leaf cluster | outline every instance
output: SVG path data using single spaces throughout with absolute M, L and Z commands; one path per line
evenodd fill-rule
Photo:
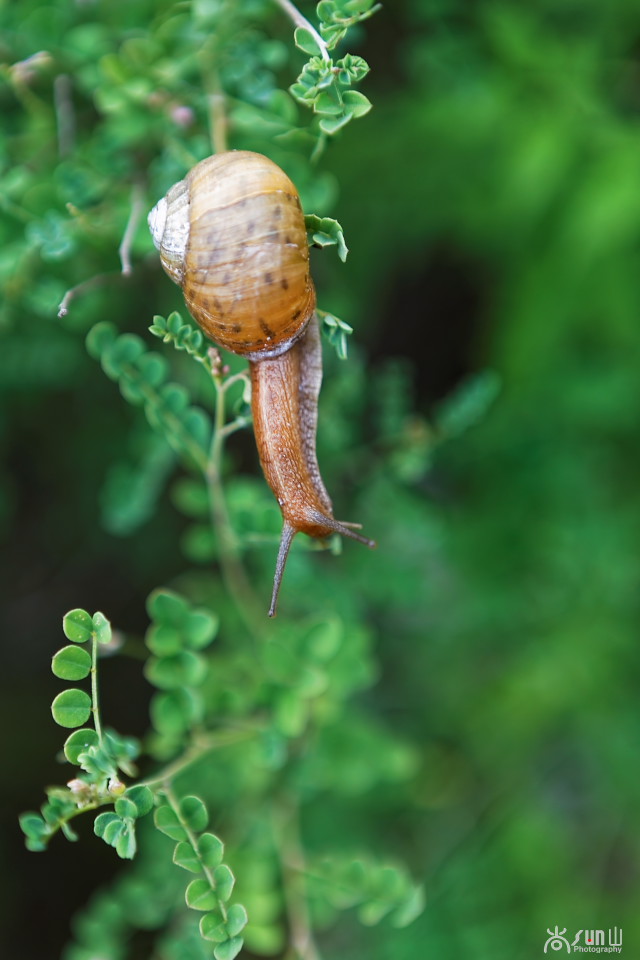
M 204 717 L 204 700 L 201 688 L 208 676 L 209 665 L 202 652 L 215 639 L 218 629 L 218 618 L 208 609 L 192 606 L 177 593 L 165 589 L 154 591 L 148 599 L 147 608 L 152 621 L 144 640 L 152 655 L 145 663 L 145 676 L 158 691 L 153 695 L 150 706 L 150 715 L 156 734 L 153 743 L 154 755 L 166 757 L 175 751 L 183 741 L 186 733 Z
M 201 408 L 191 405 L 188 391 L 184 386 L 168 381 L 168 364 L 163 356 L 146 348 L 142 339 L 132 334 L 118 335 L 113 323 L 103 322 L 93 328 L 87 338 L 87 348 L 92 357 L 99 360 L 107 377 L 118 382 L 123 396 L 134 405 L 141 405 L 152 428 L 160 432 L 171 446 L 188 464 L 206 471 L 212 428 L 210 419 Z
M 331 857 L 323 857 L 320 861 L 309 863 L 310 891 L 314 908 L 325 920 L 329 918 L 332 910 L 356 908 L 361 922 L 367 926 L 375 925 L 388 916 L 392 926 L 399 928 L 409 925 L 424 909 L 424 888 L 414 883 L 404 867 L 378 863 L 369 858 L 349 858 L 345 853 Z
M 325 135 L 334 135 L 352 120 L 366 115 L 371 110 L 371 103 L 366 96 L 359 91 L 352 89 L 353 85 L 361 81 L 370 70 L 362 57 L 347 54 L 335 63 L 316 55 L 311 56 L 295 83 L 291 85 L 290 90 L 296 101 L 309 108 L 319 117 L 319 128 Z M 304 45 L 300 48 L 308 52 L 313 45 L 303 40 Z M 301 46 L 299 36 L 301 27 L 296 33 L 298 46 Z
M 116 814 L 109 815 L 111 826 L 107 834 L 96 819 L 96 832 L 116 848 L 120 856 L 131 858 L 135 851 L 134 819 L 151 810 L 151 793 L 145 788 L 136 787 L 132 795 L 119 778 L 120 771 L 129 776 L 136 774 L 133 763 L 139 752 L 139 745 L 135 739 L 120 736 L 113 731 L 103 731 L 100 721 L 95 678 L 99 645 L 108 646 L 113 642 L 110 623 L 100 611 L 91 616 L 87 611 L 78 608 L 67 613 L 62 621 L 65 635 L 72 643 L 58 651 L 52 658 L 52 671 L 56 677 L 71 681 L 79 681 L 93 675 L 91 694 L 81 689 L 67 688 L 54 698 L 51 708 L 54 721 L 64 728 L 78 728 L 65 741 L 63 749 L 65 760 L 80 769 L 76 777 L 69 781 L 66 788 L 52 787 L 47 790 L 47 801 L 41 809 L 41 814 L 30 812 L 23 814 L 20 820 L 28 848 L 35 851 L 44 850 L 51 837 L 60 829 L 70 841 L 78 837 L 70 826 L 69 821 L 86 810 L 116 802 Z M 94 727 L 82 727 L 93 714 Z M 85 648 L 91 643 L 90 652 Z
M 215 943 L 214 954 L 216 960 L 233 960 L 242 948 L 243 940 L 240 934 L 248 922 L 245 908 L 239 903 L 229 904 L 235 882 L 235 878 L 229 866 L 224 861 L 224 844 L 214 833 L 205 832 L 209 818 L 207 807 L 200 797 L 186 795 L 178 803 L 169 792 L 166 796 L 168 801 L 155 810 L 154 823 L 158 830 L 176 842 L 173 854 L 173 862 L 188 872 L 201 875 L 189 882 L 185 892 L 185 900 L 187 907 L 203 913 L 199 926 L 202 939 Z

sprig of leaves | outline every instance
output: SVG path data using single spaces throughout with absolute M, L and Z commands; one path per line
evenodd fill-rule
M 188 391 L 181 385 L 167 381 L 168 367 L 166 359 L 153 351 L 148 351 L 140 338 L 132 334 L 118 335 L 115 326 L 107 321 L 96 325 L 87 335 L 87 349 L 91 356 L 98 360 L 109 378 L 118 382 L 123 396 L 133 405 L 141 405 L 151 426 L 163 434 L 170 445 L 189 465 L 194 465 L 206 473 L 212 430 L 211 419 L 201 408 L 191 405 Z
M 414 883 L 405 868 L 376 862 L 369 858 L 352 858 L 342 855 L 336 855 L 308 864 L 310 894 L 316 902 L 316 908 L 322 913 L 356 908 L 361 922 L 366 925 L 375 925 L 388 915 L 392 926 L 399 928 L 409 925 L 424 910 L 425 900 L 423 887 Z
M 172 591 L 160 589 L 151 594 L 147 602 L 147 609 L 152 621 L 144 639 L 153 656 L 145 664 L 145 676 L 159 691 L 153 695 L 150 706 L 151 721 L 156 732 L 152 745 L 154 755 L 163 759 L 172 755 L 184 740 L 186 734 L 204 715 L 204 701 L 200 689 L 208 676 L 209 664 L 201 652 L 216 638 L 219 624 L 218 618 L 208 609 L 191 606 L 183 597 Z
M 150 332 L 161 339 L 165 343 L 170 343 L 179 351 L 185 351 L 197 361 L 205 366 L 209 373 L 213 373 L 209 350 L 210 344 L 199 329 L 189 322 L 185 322 L 179 313 L 174 311 L 166 318 L 159 315 L 154 316 L 153 323 L 149 328 Z
M 346 360 L 348 355 L 348 342 L 347 338 L 353 333 L 353 328 L 344 321 L 332 314 L 317 310 L 322 326 L 322 332 L 325 338 L 335 350 L 340 360 Z
M 39 813 L 29 811 L 19 819 L 29 850 L 43 851 L 52 836 L 60 829 L 71 842 L 78 838 L 68 822 L 81 813 L 109 803 L 116 803 L 116 817 L 123 822 L 117 837 L 112 827 L 108 839 L 98 828 L 99 816 L 96 822 L 96 832 L 114 845 L 121 856 L 131 857 L 135 851 L 135 837 L 133 819 L 149 811 L 152 798 L 149 790 L 146 795 L 139 786 L 128 792 L 119 777 L 120 771 L 130 776 L 135 774 L 133 763 L 139 752 L 139 744 L 135 739 L 123 737 L 112 731 L 103 731 L 100 717 L 97 690 L 97 661 L 99 645 L 108 646 L 112 641 L 112 631 L 109 621 L 100 611 L 92 615 L 80 608 L 68 612 L 63 619 L 63 632 L 72 643 L 60 649 L 52 658 L 52 671 L 56 677 L 76 683 L 91 676 L 91 692 L 76 688 L 67 688 L 54 698 L 51 709 L 54 721 L 64 728 L 78 728 L 66 740 L 63 749 L 65 760 L 79 768 L 78 774 L 68 782 L 66 787 L 52 787 L 47 790 L 47 800 Z M 83 727 L 91 715 L 94 727 Z
M 317 15 L 320 22 L 320 32 L 330 50 L 335 48 L 346 35 L 348 30 L 353 26 L 369 18 L 376 12 L 381 9 L 381 5 L 373 0 L 321 0 L 317 7 Z
M 371 110 L 371 104 L 367 97 L 352 87 L 363 79 L 369 71 L 369 66 L 362 57 L 349 54 L 334 62 L 328 52 L 336 47 L 346 35 L 349 28 L 371 16 L 380 7 L 371 0 L 323 0 L 317 6 L 317 14 L 320 21 L 320 33 L 325 42 L 322 47 L 313 33 L 303 27 L 298 27 L 294 35 L 296 46 L 311 57 L 290 89 L 293 98 L 319 116 L 319 127 L 323 134 L 334 135 L 353 119 L 363 116 Z
M 200 921 L 200 933 L 203 939 L 215 943 L 214 954 L 216 960 L 233 960 L 242 949 L 243 940 L 240 934 L 248 921 L 246 909 L 239 903 L 229 905 L 235 882 L 235 877 L 229 866 L 224 861 L 224 844 L 215 834 L 205 831 L 209 821 L 209 813 L 203 800 L 195 796 L 185 796 L 179 802 L 168 788 L 164 792 L 167 802 L 155 809 L 154 822 L 158 830 L 176 842 L 172 860 L 185 871 L 200 875 L 189 883 L 185 892 L 185 902 L 189 908 L 204 913 Z
M 347 260 L 348 250 L 344 236 L 343 228 L 337 220 L 327 217 L 321 218 L 313 214 L 309 214 L 304 216 L 309 245 L 323 248 L 329 246 L 336 246 L 338 255 L 343 263 Z

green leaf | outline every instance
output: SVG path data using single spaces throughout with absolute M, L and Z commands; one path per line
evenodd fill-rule
M 196 873 L 201 872 L 202 866 L 199 859 L 190 842 L 180 841 L 174 849 L 173 860 L 174 863 L 191 872 Z
M 75 609 L 68 612 L 63 619 L 63 630 L 67 638 L 73 642 L 78 643 L 84 643 L 91 639 L 93 627 L 93 622 L 91 617 L 87 611 L 80 609 Z
M 205 833 L 198 839 L 198 852 L 203 863 L 208 869 L 213 869 L 221 863 L 224 853 L 224 844 L 217 836 L 211 833 Z
M 327 91 L 322 91 L 317 97 L 314 104 L 314 112 L 321 115 L 338 116 L 344 112 L 342 106 L 331 92 Z
M 95 835 L 103 839 L 110 845 L 114 845 L 118 837 L 124 828 L 124 824 L 121 818 L 115 812 L 104 812 L 96 817 L 94 824 L 94 831 Z
M 152 619 L 160 623 L 164 623 L 174 627 L 180 627 L 189 611 L 189 606 L 186 600 L 172 591 L 160 589 L 151 593 L 147 601 L 147 610 Z
M 116 814 L 123 818 L 135 818 L 137 815 L 137 809 L 135 804 L 130 799 L 125 796 L 122 796 L 117 799 L 114 807 Z
M 125 828 L 116 841 L 115 848 L 118 856 L 124 859 L 133 859 L 136 852 L 136 848 L 135 827 L 133 822 L 125 824 Z
M 137 818 L 145 816 L 153 809 L 154 803 L 153 793 L 148 787 L 143 784 L 139 784 L 128 789 L 124 795 L 135 807 L 135 812 L 130 815 Z
M 336 133 L 350 121 L 352 116 L 351 114 L 346 114 L 341 117 L 335 118 L 325 118 L 321 119 L 319 125 L 321 130 L 328 135 L 332 135 Z
M 174 627 L 161 623 L 156 624 L 149 628 L 145 638 L 145 642 L 149 649 L 159 657 L 176 654 L 181 650 L 183 645 L 180 631 Z
M 91 699 L 87 693 L 81 690 L 69 689 L 59 693 L 52 703 L 51 709 L 54 720 L 61 726 L 69 728 L 80 727 L 89 717 L 91 713 Z
M 94 632 L 99 643 L 103 644 L 107 644 L 111 642 L 112 636 L 111 624 L 102 612 L 97 611 L 93 616 L 92 621 Z
M 182 818 L 192 832 L 199 833 L 206 828 L 209 818 L 206 806 L 202 800 L 195 796 L 186 796 L 180 802 L 180 810 Z
M 357 118 L 362 117 L 371 110 L 372 104 L 365 95 L 358 91 L 352 90 L 344 91 L 343 100 L 345 106 L 351 115 Z
M 99 360 L 104 352 L 114 345 L 117 335 L 117 329 L 114 324 L 105 321 L 95 325 L 89 332 L 85 340 L 87 351 L 92 358 Z
M 358 918 L 361 923 L 366 926 L 373 926 L 380 922 L 392 909 L 393 904 L 385 900 L 371 900 L 361 905 L 358 909 Z
M 228 940 L 229 936 L 225 922 L 220 911 L 218 910 L 205 914 L 200 920 L 200 932 L 203 939 L 220 943 Z
M 199 720 L 202 714 L 202 700 L 192 690 L 182 689 L 178 689 L 157 694 L 151 699 L 150 712 L 153 725 L 161 733 L 169 735 L 183 733 Z
M 200 685 L 207 675 L 208 669 L 206 662 L 198 655 L 190 651 L 184 650 L 171 656 L 149 659 L 144 670 L 146 678 L 155 686 L 161 689 L 172 689 Z
M 343 230 L 339 222 L 331 218 L 321 218 L 313 214 L 305 215 L 305 224 L 309 243 L 321 247 L 336 245 L 338 254 L 342 262 L 346 261 L 348 250 L 345 240 Z
M 90 673 L 92 662 L 91 656 L 84 648 L 70 645 L 64 647 L 56 653 L 52 659 L 51 669 L 55 676 L 61 679 L 72 681 L 84 679 Z
M 216 615 L 205 609 L 198 609 L 190 612 L 187 617 L 184 627 L 184 635 L 186 645 L 193 649 L 199 650 L 204 648 L 214 639 L 217 634 L 219 626 L 219 619 Z
M 185 898 L 187 906 L 195 910 L 208 911 L 213 910 L 217 905 L 217 896 L 211 888 L 207 880 L 201 879 L 197 879 L 190 882 L 185 893 Z
M 226 925 L 230 937 L 236 937 L 244 928 L 248 921 L 247 911 L 243 905 L 237 903 L 230 906 L 227 915 L 227 920 Z
M 297 27 L 294 32 L 294 41 L 296 46 L 301 50 L 311 56 L 317 56 L 321 54 L 321 49 L 317 41 L 311 32 L 307 29 L 303 27 Z
M 42 817 L 38 813 L 29 811 L 22 814 L 19 818 L 19 824 L 25 835 L 25 843 L 28 849 L 33 852 L 39 852 L 45 849 L 46 845 L 46 840 L 51 832 L 49 827 Z
M 220 864 L 214 871 L 215 888 L 218 898 L 225 903 L 231 896 L 235 882 L 235 878 L 229 867 L 225 864 Z
M 243 944 L 243 939 L 240 937 L 235 937 L 215 947 L 214 952 L 214 957 L 218 960 L 234 960 L 242 948 Z
M 98 735 L 94 729 L 90 728 L 83 728 L 73 732 L 66 740 L 64 746 L 64 753 L 67 760 L 74 765 L 78 765 L 80 754 L 86 752 L 90 747 L 97 746 L 99 740 Z
M 187 835 L 176 814 L 170 806 L 166 805 L 161 805 L 156 810 L 154 816 L 154 823 L 157 829 L 173 840 L 178 841 L 182 841 L 187 840 Z
M 318 311 L 322 325 L 322 333 L 328 342 L 333 346 L 337 353 L 339 359 L 343 360 L 347 359 L 348 353 L 348 337 L 354 332 L 351 326 L 334 315 Z
M 425 894 L 423 886 L 416 886 L 407 900 L 398 907 L 394 912 L 391 918 L 392 925 L 397 928 L 402 928 L 409 925 L 423 912 L 425 905 Z

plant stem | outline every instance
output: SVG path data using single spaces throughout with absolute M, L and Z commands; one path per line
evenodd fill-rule
M 97 669 L 98 641 L 95 629 L 92 633 L 92 655 L 91 678 L 91 700 L 92 704 L 91 708 L 93 717 L 94 726 L 99 739 L 100 744 L 102 744 L 103 738 L 99 708 L 98 682 Z
M 169 783 L 191 765 L 203 758 L 209 753 L 244 740 L 251 739 L 256 733 L 256 729 L 230 731 L 226 734 L 217 734 L 212 736 L 199 745 L 195 745 L 182 756 L 178 758 L 172 763 L 167 765 L 159 774 L 139 781 L 137 785 L 142 785 L 150 787 Z
M 119 248 L 119 254 L 121 265 L 121 273 L 126 276 L 132 274 L 132 269 L 130 256 L 132 243 L 139 221 L 144 209 L 144 195 L 140 184 L 134 184 L 131 193 L 131 206 L 128 221 Z
M 218 72 L 214 67 L 211 73 L 211 89 L 208 96 L 210 111 L 211 140 L 214 153 L 222 153 L 228 150 L 227 135 L 228 122 L 225 107 L 225 96 L 220 83 Z
M 291 945 L 292 951 L 285 960 L 321 960 L 318 950 L 313 937 L 306 895 L 305 880 L 306 867 L 304 853 L 300 837 L 299 808 L 296 799 L 290 796 L 281 796 L 277 807 L 274 807 L 274 817 L 283 877 L 283 885 L 291 936 Z
M 76 120 L 72 96 L 72 83 L 70 77 L 64 73 L 55 77 L 53 89 L 58 138 L 58 154 L 62 158 L 73 152 L 75 141 Z
M 194 853 L 199 861 L 201 870 L 207 880 L 211 889 L 215 895 L 216 889 L 216 883 L 212 871 L 203 861 L 198 846 L 197 838 L 182 815 L 179 803 L 170 785 L 168 783 L 163 786 L 163 791 L 181 826 L 185 832 Z M 227 911 L 226 904 L 216 896 L 217 903 L 224 922 L 227 918 Z
M 311 34 L 320 48 L 322 59 L 326 62 L 330 61 L 330 57 L 327 46 L 321 35 L 316 30 L 313 26 L 294 5 L 290 0 L 274 0 L 297 26 L 305 29 Z

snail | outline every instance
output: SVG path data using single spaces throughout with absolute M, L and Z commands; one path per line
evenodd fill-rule
M 322 356 L 314 286 L 309 271 L 309 254 L 304 218 L 297 190 L 284 172 L 264 155 L 246 151 L 229 151 L 202 160 L 158 202 L 147 218 L 165 272 L 182 288 L 188 310 L 206 335 L 217 344 L 248 359 L 250 365 L 254 429 L 261 466 L 283 515 L 283 529 L 278 553 L 269 616 L 274 616 L 286 561 L 293 538 L 299 531 L 321 540 L 336 532 L 372 547 L 376 544 L 353 530 L 361 525 L 334 520 L 332 503 L 321 477 L 316 454 L 317 403 L 322 377 Z

